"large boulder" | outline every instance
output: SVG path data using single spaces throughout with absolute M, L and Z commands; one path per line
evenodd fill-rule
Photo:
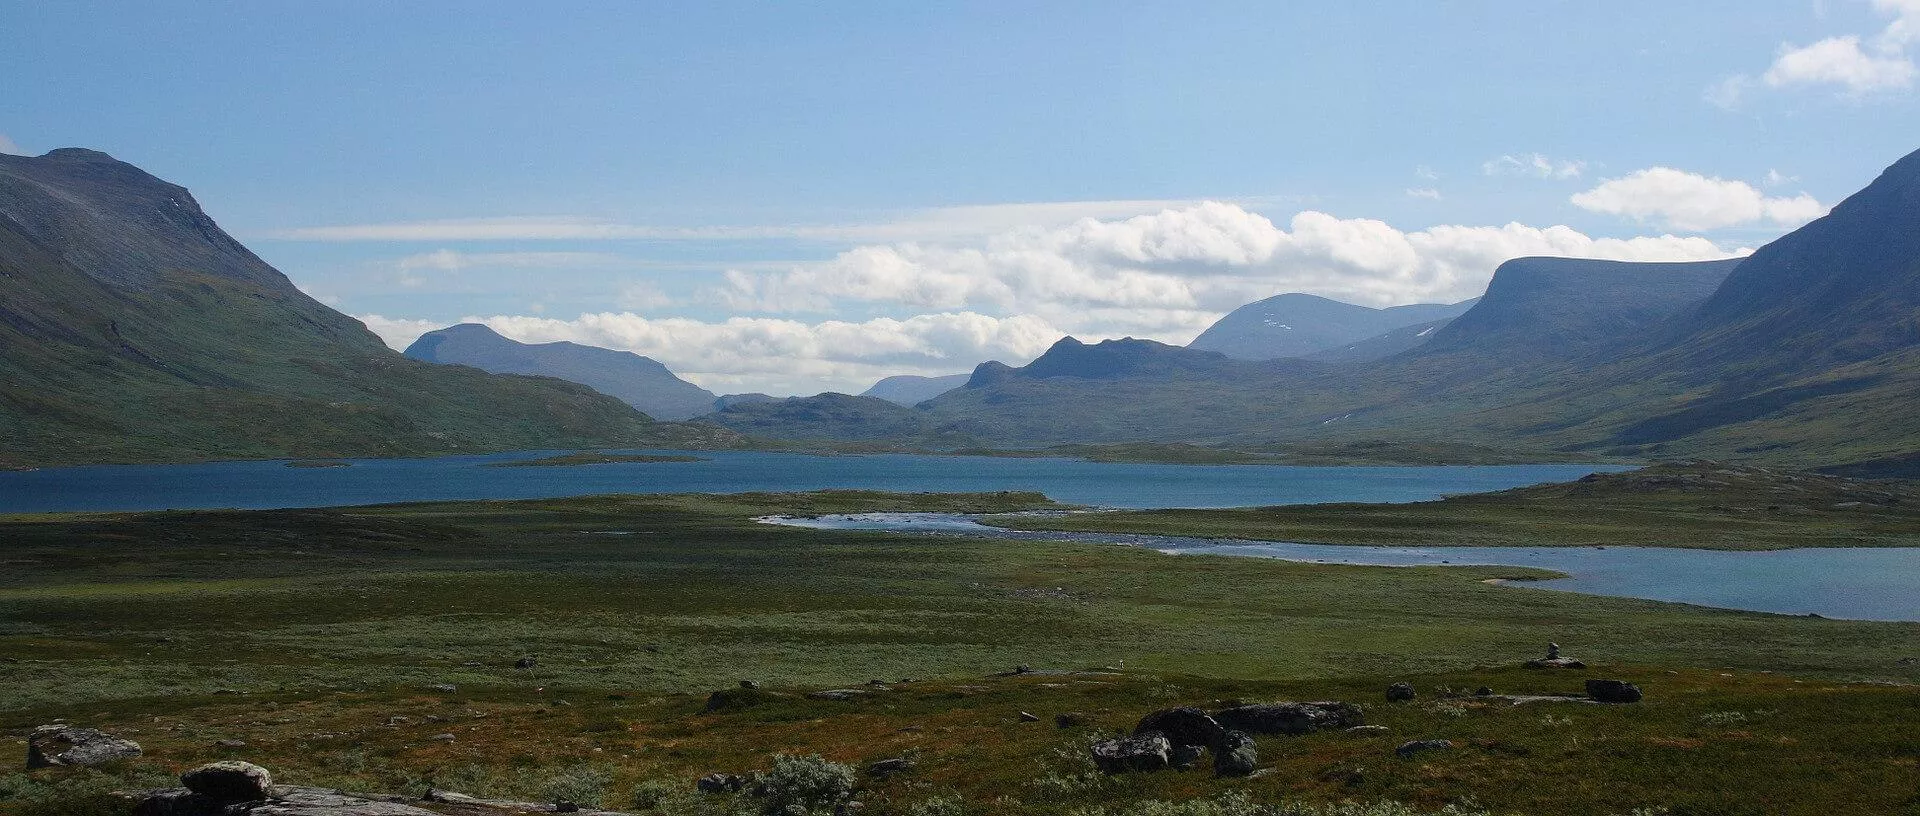
M 1255 734 L 1299 735 L 1325 729 L 1347 729 L 1365 724 L 1363 712 L 1359 706 L 1350 703 L 1334 701 L 1313 702 L 1285 702 L 1236 706 L 1219 712 L 1213 718 L 1223 727 Z
M 243 761 L 227 760 L 202 765 L 181 775 L 181 782 L 188 790 L 223 804 L 260 801 L 266 799 L 272 787 L 272 779 L 268 769 Z
M 1404 702 L 1414 700 L 1417 696 L 1416 689 L 1408 682 L 1396 682 L 1388 687 L 1386 691 L 1386 699 L 1393 702 Z
M 136 804 L 132 811 L 132 816 L 218 816 L 224 812 L 226 806 L 207 797 L 183 788 L 153 791 Z
M 1605 679 L 1590 679 L 1585 682 L 1586 691 L 1591 698 L 1602 703 L 1634 703 L 1642 700 L 1642 692 L 1636 685 L 1619 680 Z
M 1150 733 L 1098 742 L 1091 747 L 1092 758 L 1099 769 L 1109 775 L 1133 771 L 1151 771 L 1163 769 L 1169 766 L 1173 744 L 1164 734 Z
M 1200 709 L 1192 707 L 1183 707 L 1153 712 L 1143 717 L 1132 733 L 1136 736 L 1154 733 L 1162 733 L 1174 746 L 1195 746 L 1210 747 L 1218 745 L 1226 730 L 1211 716 Z
M 1258 752 L 1253 738 L 1246 733 L 1236 730 L 1227 730 L 1223 736 L 1221 744 L 1215 754 L 1214 767 L 1216 774 L 1220 776 L 1244 776 L 1250 774 L 1256 769 L 1258 761 Z
M 1450 750 L 1455 746 L 1451 741 L 1443 739 L 1426 739 L 1405 742 L 1396 749 L 1396 754 L 1403 759 L 1411 757 L 1419 753 L 1438 750 Z
M 26 764 L 29 769 L 56 766 L 84 766 L 134 758 L 141 755 L 141 748 L 137 743 L 93 729 L 59 725 L 42 725 L 29 734 Z

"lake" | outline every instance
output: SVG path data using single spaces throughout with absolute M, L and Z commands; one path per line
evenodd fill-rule
M 556 451 L 417 459 L 350 460 L 349 467 L 287 467 L 285 460 L 163 465 L 86 466 L 0 473 L 0 513 L 180 509 L 316 507 L 423 501 L 545 498 L 614 493 L 791 491 L 862 489 L 910 492 L 1038 491 L 1062 502 L 1116 508 L 1255 506 L 1336 501 L 1405 502 L 1573 479 L 1597 471 L 1623 468 L 1572 464 L 1501 466 L 1398 467 L 1326 467 L 1097 463 L 1074 459 L 877 455 L 824 456 L 754 451 L 695 452 L 704 461 L 604 464 L 550 467 L 487 467 L 497 462 L 541 458 Z
M 1920 621 L 1920 548 L 1817 548 L 1748 552 L 1652 547 L 1371 547 L 1123 534 L 1009 530 L 980 524 L 970 515 L 921 513 L 870 513 L 809 518 L 768 517 L 762 521 L 790 526 L 1099 543 L 1147 547 L 1174 555 L 1203 554 L 1280 559 L 1303 562 L 1400 567 L 1481 565 L 1534 567 L 1564 573 L 1569 577 L 1554 580 L 1513 582 L 1512 586 L 1668 601 L 1742 610 L 1865 620 Z

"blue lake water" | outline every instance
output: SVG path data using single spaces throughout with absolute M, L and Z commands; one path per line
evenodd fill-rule
M 813 528 L 868 530 L 1119 544 L 1152 548 L 1171 554 L 1208 554 L 1321 563 L 1386 566 L 1484 565 L 1533 567 L 1565 573 L 1568 578 L 1515 582 L 1513 586 L 1668 601 L 1743 610 L 1864 620 L 1920 621 L 1920 548 L 1817 548 L 1748 552 L 1649 547 L 1367 547 L 1123 534 L 1023 531 L 983 526 L 966 514 L 872 513 L 811 518 L 769 517 L 766 522 Z
M 554 452 L 523 453 L 419 459 L 352 460 L 349 468 L 289 468 L 284 461 L 224 462 L 198 464 L 89 466 L 0 473 L 0 513 L 18 512 L 307 507 L 440 500 L 543 498 L 614 493 L 795 491 L 826 489 L 867 489 L 912 492 L 1040 491 L 1062 502 L 1124 508 L 1252 506 L 1336 501 L 1405 502 L 1573 479 L 1607 467 L 1584 465 L 1405 467 L 1310 467 L 1247 465 L 1211 466 L 1101 463 L 1055 458 L 1030 459 L 901 455 L 820 456 L 763 452 L 698 452 L 707 461 L 543 467 L 484 467 L 489 463 L 546 456 Z

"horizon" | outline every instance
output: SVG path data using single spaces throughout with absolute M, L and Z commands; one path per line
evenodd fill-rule
M 841 14 L 727 4 L 686 10 L 589 5 L 566 15 L 485 3 L 451 16 L 430 8 L 308 11 L 292 4 L 15 7 L 0 65 L 16 82 L 0 113 L 0 151 L 35 155 L 63 145 L 97 148 L 190 189 L 220 223 L 311 295 L 365 322 L 397 349 L 424 331 L 473 320 L 522 342 L 570 341 L 643 354 L 716 393 L 858 393 L 884 376 L 961 374 L 990 359 L 1019 366 L 1067 335 L 1089 342 L 1130 336 L 1182 345 L 1233 307 L 1291 291 L 1376 307 L 1477 297 L 1500 261 L 1529 254 L 1667 261 L 1734 257 L 1817 217 L 1902 155 L 1915 117 L 1913 50 L 1920 2 L 1844 2 L 1588 8 L 1502 3 L 1473 10 L 1220 5 L 1184 10 L 1059 6 L 984 12 L 863 6 Z

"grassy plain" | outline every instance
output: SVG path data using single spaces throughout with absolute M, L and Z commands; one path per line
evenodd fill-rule
M 1920 547 L 1920 488 L 1911 482 L 1868 481 L 1821 474 L 1710 464 L 1660 465 L 1627 473 L 1599 474 L 1578 481 L 1405 504 L 1334 504 L 1199 510 L 1162 510 L 998 518 L 991 523 L 1016 528 L 1155 534 L 1354 545 L 1429 546 L 1649 546 L 1736 550 L 1764 550 L 1803 547 Z
M 908 509 L 986 512 L 1048 506 L 1038 494 L 923 495 L 838 492 L 793 495 L 628 496 L 304 510 L 31 516 L 0 520 L 0 724 L 11 736 L 57 718 L 128 735 L 149 749 L 140 761 L 103 771 L 0 774 L 0 810 L 40 813 L 100 812 L 99 790 L 149 782 L 201 761 L 232 756 L 263 763 L 288 782 L 412 792 L 428 783 L 476 794 L 540 798 L 560 784 L 586 788 L 606 806 L 634 808 L 633 791 L 663 782 L 683 792 L 700 773 L 765 768 L 772 753 L 817 753 L 846 763 L 909 755 L 913 772 L 861 781 L 868 813 L 1118 813 L 1142 800 L 1182 800 L 1242 791 L 1263 802 L 1389 801 L 1537 814 L 1610 814 L 1663 805 L 1676 814 L 1920 813 L 1920 694 L 1904 684 L 1920 678 L 1920 625 L 1860 623 L 1740 613 L 1486 585 L 1485 579 L 1533 574 L 1503 568 L 1367 568 L 1184 556 L 1106 545 L 996 541 L 769 527 L 753 516 Z M 1168 705 L 1299 698 L 1357 700 L 1388 733 L 1261 738 L 1265 776 L 1218 781 L 1202 770 L 1102 778 L 1085 763 L 1085 741 Z M 1486 684 L 1502 692 L 1569 692 L 1593 675 L 1635 680 L 1648 692 L 1644 704 L 1501 706 L 1449 695 Z M 747 678 L 766 684 L 757 706 L 703 715 L 706 694 Z M 1551 674 L 1516 668 L 1554 639 L 1594 669 Z M 1450 738 L 1460 747 L 1407 761 L 1391 754 L 1403 739 Z M 1414 681 L 1423 697 L 1411 705 L 1386 705 L 1380 690 L 1394 680 Z M 808 699 L 808 690 L 869 688 L 851 702 Z M 1052 714 L 1087 712 L 1089 727 L 1056 730 Z M 1019 663 L 1043 672 L 989 678 Z

